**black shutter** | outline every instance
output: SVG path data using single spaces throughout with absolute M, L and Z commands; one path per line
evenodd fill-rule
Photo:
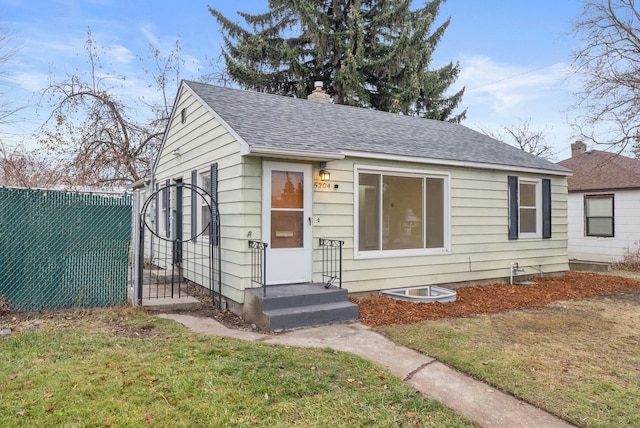
M 518 226 L 519 222 L 518 213 L 518 176 L 508 176 L 508 240 L 518 240 Z
M 165 187 L 163 190 L 163 195 L 165 211 L 165 217 L 164 219 L 165 223 L 165 227 L 166 237 L 170 237 L 171 233 L 170 214 L 171 203 L 170 205 L 170 181 L 168 178 L 165 183 Z
M 211 188 L 211 235 L 213 245 L 218 246 L 220 238 L 219 233 L 220 228 L 219 213 L 217 207 L 218 197 L 218 193 L 217 189 L 218 185 L 218 163 L 212 163 L 211 166 L 210 176 L 211 184 L 210 188 Z
M 551 197 L 551 179 L 542 179 L 542 204 L 543 226 L 542 235 L 543 239 L 550 239 L 552 235 L 552 220 Z
M 191 173 L 191 184 L 192 188 L 191 197 L 191 239 L 193 239 L 197 236 L 198 232 L 197 223 L 197 211 L 199 199 L 197 190 L 197 171 L 193 170 Z
M 162 195 L 158 193 L 159 187 L 159 183 L 155 183 L 155 219 L 154 218 L 155 224 L 155 230 L 156 234 L 159 234 L 160 212 L 160 204 L 161 200 L 160 199 Z

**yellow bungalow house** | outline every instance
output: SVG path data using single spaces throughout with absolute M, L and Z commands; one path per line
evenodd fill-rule
M 168 128 L 151 177 L 151 187 L 159 192 L 154 216 L 157 235 L 199 236 L 209 219 L 206 204 L 197 201 L 193 190 L 179 191 L 175 184 L 190 184 L 212 196 L 216 218 L 219 213 L 219 236 L 202 236 L 200 242 L 219 247 L 219 297 L 230 309 L 256 319 L 250 312 L 265 302 L 254 302 L 257 287 L 264 284 L 267 294 L 277 295 L 281 285 L 298 284 L 319 291 L 340 288 L 351 294 L 369 293 L 387 289 L 438 284 L 452 286 L 503 280 L 514 273 L 519 275 L 558 274 L 568 270 L 567 237 L 567 169 L 534 156 L 461 125 L 329 103 L 319 87 L 313 95 L 319 102 L 184 81 L 180 86 Z M 316 323 L 305 309 L 298 310 L 302 325 Z M 186 263 L 181 267 L 186 277 L 198 282 L 198 277 Z M 258 322 L 265 328 L 289 328 L 286 323 L 275 326 L 262 318 Z M 173 227 L 177 206 L 184 226 Z M 312 296 L 306 304 L 316 306 L 315 291 L 305 291 Z M 358 317 L 351 308 L 345 318 Z M 255 251 L 263 251 L 257 263 Z

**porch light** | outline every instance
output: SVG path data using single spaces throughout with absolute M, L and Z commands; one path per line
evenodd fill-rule
M 330 179 L 330 173 L 326 168 L 326 162 L 320 162 L 320 167 L 319 176 L 321 181 L 329 181 Z

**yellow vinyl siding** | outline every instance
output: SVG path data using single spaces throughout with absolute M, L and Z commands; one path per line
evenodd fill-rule
M 165 143 L 156 168 L 154 179 L 162 186 L 167 179 L 171 180 L 180 177 L 186 182 L 191 182 L 191 170 L 197 170 L 199 174 L 209 171 L 211 163 L 218 163 L 218 200 L 221 217 L 221 247 L 222 287 L 223 295 L 237 302 L 244 302 L 244 288 L 250 286 L 248 278 L 249 272 L 246 235 L 249 230 L 253 230 L 253 236 L 259 236 L 260 214 L 260 165 L 255 159 L 243 158 L 240 154 L 240 145 L 234 138 L 214 117 L 210 112 L 193 98 L 188 91 L 184 91 L 179 97 L 175 115 L 168 129 Z M 207 266 L 208 260 L 194 264 L 189 262 L 185 268 L 185 277 L 198 283 L 204 283 L 201 273 Z M 184 234 L 190 236 L 191 226 L 191 192 L 185 189 L 183 201 Z M 184 108 L 188 109 L 186 123 L 181 123 L 180 112 Z M 177 147 L 180 151 L 179 157 L 172 153 Z
M 313 190 L 312 223 L 313 281 L 322 281 L 322 255 L 318 238 L 337 239 L 345 242 L 343 253 L 343 286 L 351 292 L 361 292 L 400 287 L 488 280 L 508 277 L 510 264 L 516 261 L 530 274 L 535 274 L 539 265 L 545 273 L 566 271 L 568 267 L 567 248 L 567 193 L 565 177 L 540 175 L 482 169 L 357 158 L 327 161 L 327 168 L 331 174 L 329 190 Z M 166 179 L 182 178 L 190 183 L 192 170 L 205 171 L 214 162 L 218 162 L 218 194 L 221 217 L 221 246 L 223 295 L 237 302 L 244 302 L 244 289 L 254 286 L 250 281 L 250 257 L 247 239 L 260 240 L 262 235 L 262 158 L 255 156 L 241 156 L 241 145 L 228 130 L 186 90 L 179 95 L 175 116 L 168 128 L 165 144 L 157 165 L 154 178 L 162 187 Z M 355 217 L 356 213 L 354 170 L 356 165 L 374 170 L 383 167 L 444 175 L 448 206 L 447 250 L 436 250 L 433 254 L 398 256 L 388 253 L 376 258 L 354 258 Z M 523 179 L 551 178 L 552 187 L 552 238 L 509 240 L 507 230 L 508 218 L 507 175 L 516 175 Z M 189 235 L 191 214 L 190 192 L 184 192 L 184 233 Z M 313 180 L 318 180 L 319 162 L 310 162 L 313 166 Z M 181 123 L 180 110 L 187 108 L 187 122 Z M 195 281 L 201 280 L 197 265 L 191 275 Z M 179 157 L 172 153 L 177 147 L 180 151 Z
M 536 274 L 540 266 L 545 273 L 559 272 L 568 270 L 566 246 L 567 233 L 566 218 L 566 178 L 527 174 L 510 173 L 525 178 L 552 178 L 552 213 L 553 231 L 551 239 L 524 239 L 509 242 L 507 233 L 508 213 L 507 188 L 507 172 L 435 165 L 426 165 L 358 159 L 327 162 L 327 168 L 331 173 L 331 184 L 338 184 L 338 189 L 325 192 L 314 192 L 314 248 L 318 246 L 315 237 L 339 239 L 344 241 L 343 285 L 351 292 L 362 292 L 397 287 L 504 279 L 509 277 L 511 262 L 517 261 L 527 274 Z M 354 165 L 370 168 L 386 167 L 415 170 L 427 173 L 449 173 L 450 252 L 395 257 L 391 254 L 376 258 L 354 258 Z M 319 278 L 321 265 L 321 252 L 317 247 L 314 259 L 314 276 Z

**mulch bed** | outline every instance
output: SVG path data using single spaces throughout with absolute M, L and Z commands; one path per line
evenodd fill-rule
M 640 291 L 640 281 L 625 277 L 572 271 L 561 277 L 549 278 L 534 278 L 536 285 L 519 285 L 499 284 L 457 288 L 457 301 L 450 303 L 417 303 L 402 301 L 380 296 L 371 296 L 350 300 L 359 306 L 360 321 L 364 324 L 372 327 L 397 324 L 409 324 L 422 321 L 492 313 L 523 308 L 538 308 L 557 301 L 592 297 L 622 291 Z M 77 317 L 83 318 L 83 311 L 55 311 L 43 313 L 12 313 L 6 302 L 0 298 L 0 328 L 17 328 L 22 323 L 29 320 L 46 319 L 60 320 L 65 323 Z M 255 331 L 257 327 L 229 311 L 218 311 L 208 306 L 191 314 L 201 316 L 212 317 L 231 328 Z M 141 336 L 140 329 L 136 326 L 135 336 Z M 636 277 L 640 278 L 640 272 Z
M 547 278 L 534 278 L 536 285 L 520 285 L 500 284 L 457 288 L 457 301 L 449 303 L 416 303 L 379 296 L 371 296 L 351 300 L 358 304 L 361 322 L 372 327 L 384 325 L 417 323 L 421 321 L 499 312 L 513 309 L 542 307 L 554 301 L 584 298 L 621 291 L 640 290 L 640 281 L 624 277 L 572 271 L 561 277 Z

